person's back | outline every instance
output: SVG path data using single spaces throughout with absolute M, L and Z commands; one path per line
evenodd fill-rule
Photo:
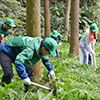
M 24 63 L 23 61 L 21 62 L 26 64 L 28 66 L 32 66 L 36 64 L 41 57 L 41 55 L 40 57 L 38 51 L 39 49 L 41 40 L 43 40 L 41 38 L 37 37 L 34 38 L 30 37 L 18 36 L 20 37 L 16 37 L 11 39 L 4 43 L 0 46 L 1 51 L 2 51 L 11 57 L 16 61 L 19 61 L 21 59 L 23 58 L 24 59 L 23 57 L 21 58 L 21 56 L 19 56 L 20 58 L 17 59 L 16 56 L 23 51 L 25 50 L 23 49 L 27 49 L 28 55 L 27 59 L 29 59 L 31 60 L 29 61 L 33 63 L 30 63 L 28 61 L 27 62 L 28 63 L 30 64 L 27 64 L 26 63 L 26 60 Z M 32 59 L 33 55 L 33 51 L 34 53 L 34 58 L 37 58 L 38 56 L 38 59 Z
M 85 47 L 87 44 L 88 42 L 88 45 L 90 41 L 89 38 L 89 28 L 84 34 L 80 40 L 79 43 L 80 41 L 80 45 Z

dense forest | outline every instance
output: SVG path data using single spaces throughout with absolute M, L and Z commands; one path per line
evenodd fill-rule
M 13 18 L 17 26 L 17 28 L 15 32 L 15 34 L 20 34 L 25 35 L 26 21 L 26 0 L 13 0 L 13 2 L 10 0 L 1 0 L 0 3 L 0 20 L 4 21 L 8 18 Z M 83 0 L 85 1 L 80 0 L 80 14 L 79 19 L 80 17 L 79 28 L 79 33 L 82 34 L 89 25 L 94 22 L 99 26 L 99 2 L 96 1 L 98 0 L 87 0 L 89 1 Z M 66 30 L 64 23 L 66 4 L 66 0 L 50 0 L 50 19 L 51 33 L 54 29 L 57 30 L 63 35 Z M 41 0 L 41 24 L 42 22 L 41 27 L 41 33 L 44 34 L 44 20 L 45 22 L 44 15 L 44 0 Z M 70 18 L 69 21 L 70 22 L 71 22 Z M 70 32 L 69 33 L 70 35 Z

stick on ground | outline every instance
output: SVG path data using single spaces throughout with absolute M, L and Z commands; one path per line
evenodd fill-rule
M 31 82 L 32 85 L 45 89 L 49 91 L 53 90 L 52 89 L 41 85 L 33 82 Z

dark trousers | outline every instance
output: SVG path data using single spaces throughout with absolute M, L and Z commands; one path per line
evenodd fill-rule
M 32 67 L 30 67 L 26 69 L 27 74 L 28 72 L 29 77 L 31 80 L 32 82 L 33 80 L 33 71 Z M 24 92 L 26 93 L 28 90 L 29 89 L 29 85 L 24 84 L 25 89 Z
M 58 48 L 56 48 L 56 52 L 57 56 L 55 57 L 59 58 L 60 56 L 59 55 Z
M 10 57 L 6 54 L 0 51 L 0 63 L 3 70 L 4 74 L 2 78 L 2 82 L 5 82 L 7 84 L 11 83 L 11 80 L 14 74 L 13 75 L 13 70 L 12 66 L 13 60 L 10 58 L 12 57 Z M 28 74 L 30 79 L 32 80 L 33 78 L 33 71 L 32 67 L 30 67 L 26 69 L 26 71 Z
M 0 43 L 1 45 L 2 36 L 0 34 Z
M 7 84 L 11 83 L 11 79 L 13 76 L 13 72 L 12 65 L 13 61 L 12 60 L 9 56 L 4 53 L 0 51 L 0 63 L 3 70 L 4 74 L 2 78 L 2 82 L 5 82 Z
M 93 65 L 92 55 L 90 53 L 88 59 L 88 64 L 91 65 Z

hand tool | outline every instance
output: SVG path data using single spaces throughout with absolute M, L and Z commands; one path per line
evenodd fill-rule
M 94 54 L 93 58 L 94 56 L 94 60 L 95 70 L 98 68 L 96 64 L 96 58 Z M 94 52 L 95 50 L 94 45 L 93 47 Z
M 39 84 L 32 82 L 31 81 L 31 85 L 32 85 L 45 89 L 49 91 L 53 90 L 52 89 L 45 86 L 43 86 Z

